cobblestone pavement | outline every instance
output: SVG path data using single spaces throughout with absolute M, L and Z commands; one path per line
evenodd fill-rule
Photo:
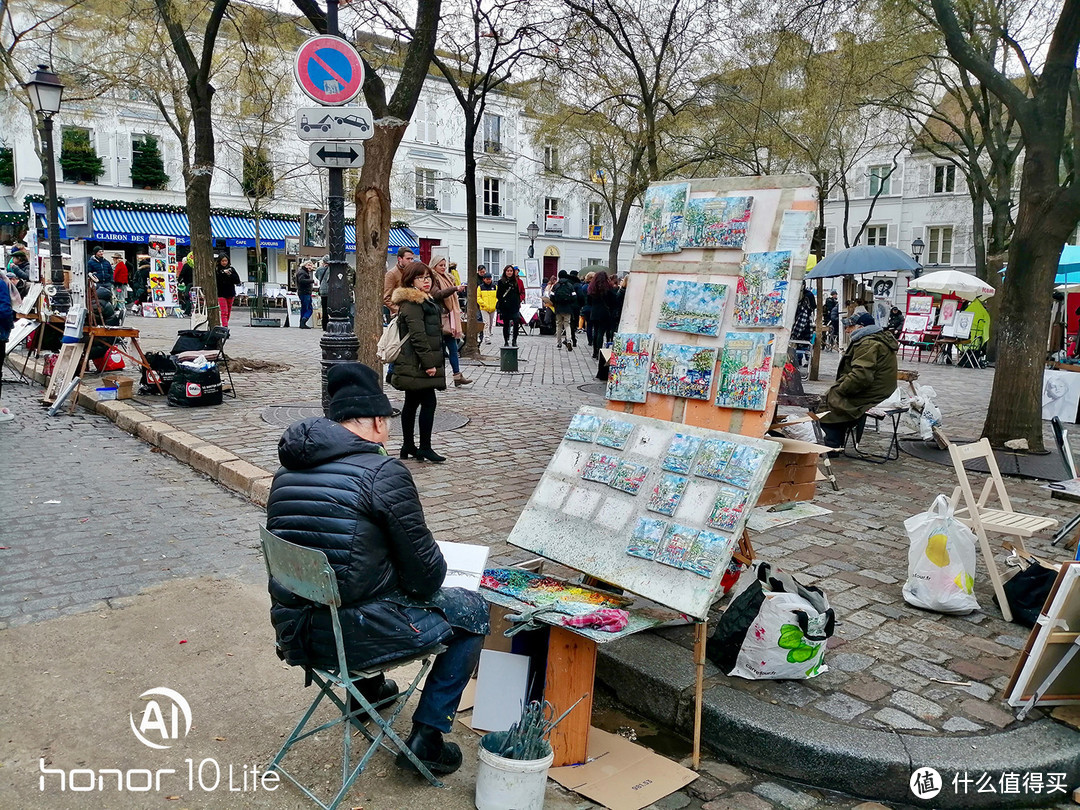
M 880 467 L 842 458 L 834 462 L 842 492 L 819 488 L 818 502 L 834 510 L 833 515 L 754 536 L 757 554 L 826 589 L 840 619 L 825 674 L 805 682 L 752 682 L 718 676 L 711 681 L 742 689 L 805 714 L 856 725 L 929 734 L 993 732 L 1015 724 L 999 697 L 1027 631 L 1004 622 L 992 604 L 988 579 L 980 576 L 976 590 L 983 610 L 965 618 L 939 616 L 909 609 L 899 596 L 908 551 L 901 521 L 927 506 L 937 493 L 952 491 L 952 470 L 907 457 Z M 81 611 L 168 578 L 211 573 L 249 578 L 262 577 L 254 530 L 261 511 L 97 417 L 84 413 L 47 420 L 37 404 L 40 388 L 6 384 L 3 400 L 17 411 L 17 421 L 0 427 L 0 444 L 9 484 L 0 496 L 3 520 L 0 578 L 0 628 Z M 412 464 L 431 526 L 439 538 L 489 543 L 497 560 L 522 555 L 503 542 L 579 404 L 602 404 L 602 397 L 584 390 L 596 370 L 584 344 L 572 354 L 556 349 L 552 337 L 521 338 L 522 374 L 500 374 L 494 352 L 486 351 L 488 365 L 465 367 L 476 384 L 440 395 L 440 405 L 471 417 L 465 428 L 436 435 L 437 448 L 451 457 L 445 465 Z M 290 366 L 285 372 L 236 374 L 240 397 L 214 409 L 170 409 L 156 397 L 142 397 L 137 404 L 161 419 L 226 448 L 268 471 L 276 469 L 275 449 L 280 430 L 260 417 L 267 405 L 318 401 L 319 331 L 234 329 L 228 349 L 233 357 L 270 360 Z M 878 807 L 828 795 L 710 759 L 697 783 L 655 805 L 675 809 Z M 906 363 L 937 389 L 947 434 L 977 436 L 983 410 L 988 395 L 993 373 Z M 1028 481 L 1008 481 L 1017 508 L 1068 519 L 1074 511 Z M 168 349 L 179 323 L 135 318 L 145 350 Z M 1054 559 L 1046 537 L 1029 544 Z M 65 475 L 43 475 L 42 459 L 53 472 L 64 461 Z M 688 643 L 682 630 L 664 631 L 679 643 Z M 836 355 L 825 355 L 825 372 L 835 367 Z

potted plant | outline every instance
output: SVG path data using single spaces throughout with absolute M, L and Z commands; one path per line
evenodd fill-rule
M 170 178 L 164 169 L 164 164 L 157 140 L 154 136 L 147 134 L 141 139 L 134 141 L 132 145 L 132 157 L 131 170 L 132 186 L 147 189 L 160 189 L 165 188 Z
M 555 711 L 549 702 L 532 701 L 524 707 L 520 718 L 508 731 L 488 732 L 480 740 L 475 799 L 476 810 L 543 810 L 547 776 L 554 756 L 548 737 L 551 731 L 583 700 L 585 695 L 557 719 L 548 721 Z
M 90 141 L 89 131 L 77 128 L 65 128 L 62 134 L 60 162 L 64 181 L 83 184 L 95 182 L 104 172 L 103 160 L 99 157 Z

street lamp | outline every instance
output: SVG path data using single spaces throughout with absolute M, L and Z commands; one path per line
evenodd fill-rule
M 921 274 L 921 257 L 925 249 L 925 245 L 921 238 L 916 237 L 911 246 L 912 257 L 920 266 L 917 270 L 913 271 L 914 278 L 918 278 Z
M 70 307 L 70 295 L 64 286 L 64 276 L 59 234 L 58 206 L 53 138 L 53 116 L 59 112 L 64 88 L 58 77 L 42 63 L 25 86 L 33 106 L 42 121 L 42 138 L 44 154 L 48 228 L 50 251 L 51 282 L 57 288 L 51 299 L 52 308 L 59 312 L 66 312 Z
M 526 231 L 530 240 L 530 245 L 528 251 L 528 258 L 534 258 L 535 248 L 535 241 L 539 232 L 539 228 L 535 221 L 527 226 Z

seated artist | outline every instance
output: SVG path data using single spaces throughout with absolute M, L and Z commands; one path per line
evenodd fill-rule
M 875 324 L 873 316 L 862 311 L 844 320 L 845 334 L 849 343 L 839 363 L 835 382 L 825 395 L 822 406 L 829 410 L 821 419 L 825 445 L 835 448 L 843 448 L 845 433 L 864 419 L 866 412 L 892 395 L 897 386 L 897 353 L 899 346 L 892 333 Z
M 434 661 L 415 712 L 408 746 L 433 773 L 450 774 L 461 765 L 460 747 L 442 739 L 450 731 L 461 695 L 477 663 L 488 624 L 487 603 L 476 593 L 457 588 L 441 588 L 447 566 L 426 523 L 413 479 L 405 464 L 384 452 L 392 406 L 380 388 L 377 373 L 361 363 L 341 363 L 328 372 L 329 418 L 311 418 L 290 425 L 279 442 L 280 467 L 273 480 L 267 510 L 267 529 L 287 541 L 324 551 L 336 574 L 342 602 L 340 613 L 346 655 L 350 669 L 359 670 L 404 657 L 441 642 L 449 648 Z M 270 580 L 271 618 L 277 634 L 279 653 L 290 665 L 337 667 L 337 656 L 329 611 L 297 597 Z M 383 700 L 398 693 L 395 682 L 379 678 L 357 684 L 368 700 Z M 399 753 L 397 766 L 412 770 L 410 761 Z

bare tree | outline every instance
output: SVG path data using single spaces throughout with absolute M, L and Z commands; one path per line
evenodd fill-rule
M 1080 88 L 1077 83 L 1076 64 L 1080 38 L 1080 0 L 1064 0 L 1052 25 L 1052 33 L 1040 68 L 993 9 L 957 5 L 953 0 L 930 0 L 930 8 L 952 58 L 1005 106 L 1016 121 L 1023 146 L 1020 194 L 996 327 L 998 334 L 998 361 L 983 435 L 997 447 L 1012 439 L 1025 439 L 1031 451 L 1041 451 L 1044 446 L 1040 391 L 1050 315 L 1049 303 L 1061 250 L 1080 219 L 1080 182 L 1075 161 L 1080 154 Z M 977 48 L 977 38 L 987 33 L 1001 40 L 1015 55 L 1024 72 L 1024 82 L 1020 85 L 993 63 Z
M 363 94 L 374 119 L 374 136 L 365 142 L 365 160 L 355 192 L 356 216 L 356 279 L 355 286 L 356 314 L 355 332 L 359 340 L 358 360 L 372 366 L 378 366 L 375 348 L 382 330 L 381 307 L 382 285 L 385 272 L 391 213 L 390 186 L 394 157 L 410 121 L 430 66 L 441 9 L 441 0 L 417 0 L 409 40 L 400 44 L 368 37 L 356 43 L 363 57 L 365 72 Z M 326 14 L 315 0 L 292 0 L 319 33 L 326 33 Z M 395 81 L 393 92 L 388 95 L 386 80 L 391 74 Z M 388 56 L 384 67 L 376 68 L 376 55 Z

